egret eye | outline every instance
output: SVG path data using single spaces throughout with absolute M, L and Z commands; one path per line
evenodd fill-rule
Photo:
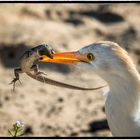
M 94 55 L 92 53 L 88 53 L 87 56 L 88 60 L 91 61 L 95 59 Z

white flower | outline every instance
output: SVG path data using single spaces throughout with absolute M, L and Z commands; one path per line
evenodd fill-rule
M 24 123 L 20 121 L 16 121 L 16 126 L 19 127 L 24 127 Z

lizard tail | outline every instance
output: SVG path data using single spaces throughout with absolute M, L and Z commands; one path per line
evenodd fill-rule
M 35 76 L 37 75 L 31 73 L 27 73 L 28 76 L 34 79 L 44 83 L 52 85 L 66 88 L 78 90 L 95 90 L 100 89 L 107 86 L 107 85 L 102 86 L 94 88 L 85 88 L 81 87 L 68 84 L 53 80 L 54 79 L 50 79 L 46 77 L 39 75 Z

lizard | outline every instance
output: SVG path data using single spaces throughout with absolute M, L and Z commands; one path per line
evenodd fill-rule
M 41 55 L 46 55 L 52 59 L 53 57 L 54 50 L 46 44 L 43 44 L 39 45 L 35 47 L 29 49 L 25 51 L 21 57 L 20 58 L 20 67 L 14 69 L 14 73 L 15 77 L 9 84 L 13 84 L 13 91 L 15 91 L 15 85 L 16 81 L 19 81 L 21 85 L 21 82 L 19 78 L 19 74 L 21 73 L 25 73 L 27 74 L 31 72 L 32 71 L 34 71 L 34 74 L 37 76 L 41 74 L 45 74 L 44 72 L 40 72 L 37 64 L 33 64 L 36 62 L 37 62 Z
M 25 73 L 30 77 L 41 82 L 46 83 L 48 84 L 57 86 L 62 87 L 73 89 L 80 90 L 96 90 L 104 87 L 106 86 L 103 86 L 95 88 L 85 88 L 72 85 L 60 82 L 43 76 L 44 75 L 46 75 L 46 73 L 39 71 L 38 65 L 33 63 L 37 62 L 36 61 L 40 60 L 42 55 L 46 55 L 52 59 L 53 59 L 53 54 L 55 53 L 53 49 L 46 44 L 43 44 L 36 47 L 29 49 L 26 51 L 24 53 L 21 57 L 20 66 L 19 68 L 14 69 L 14 73 L 15 77 L 11 82 L 10 84 L 13 84 L 13 91 L 15 91 L 15 84 L 18 79 L 20 83 L 21 83 L 19 79 L 19 74 L 21 73 Z M 34 74 L 31 73 L 31 71 L 34 71 Z

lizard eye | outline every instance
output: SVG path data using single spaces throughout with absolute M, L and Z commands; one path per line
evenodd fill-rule
M 41 55 L 45 55 L 46 53 L 46 51 L 44 50 L 39 50 L 39 54 Z

